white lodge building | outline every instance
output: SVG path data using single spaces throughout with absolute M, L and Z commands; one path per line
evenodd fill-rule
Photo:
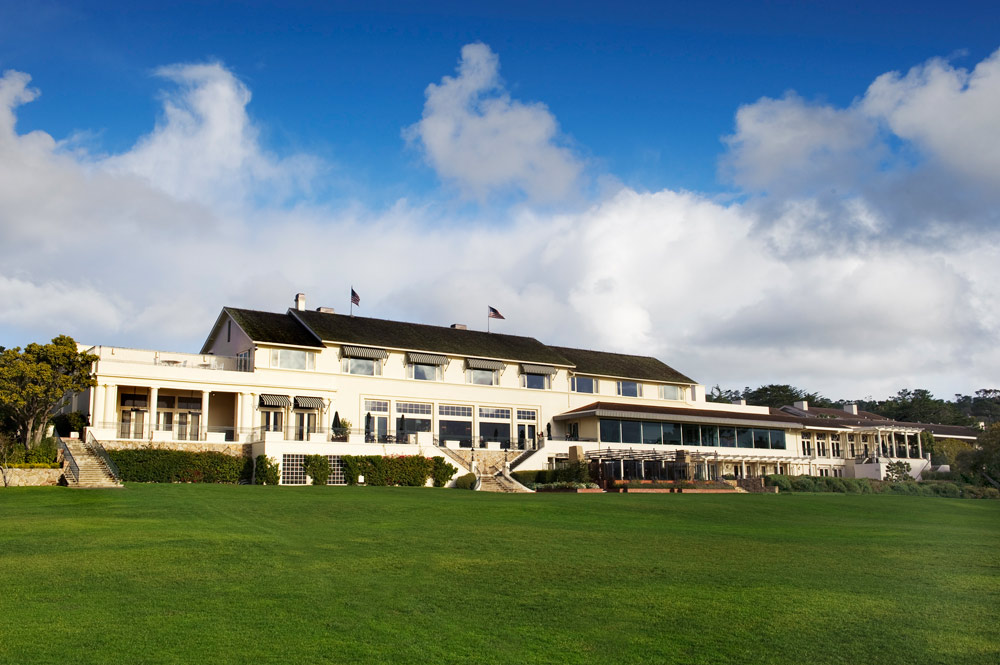
M 303 293 L 285 314 L 224 307 L 198 355 L 100 346 L 87 349 L 98 356 L 95 388 L 74 397 L 72 407 L 90 415 L 90 433 L 107 448 L 152 446 L 271 456 L 281 465 L 281 484 L 303 484 L 302 455 L 327 454 L 333 468 L 330 483 L 341 483 L 340 455 L 444 455 L 464 473 L 473 471 L 471 460 L 502 457 L 512 468 L 541 470 L 572 456 L 601 461 L 608 478 L 759 476 L 771 473 L 874 477 L 873 465 L 897 458 L 908 459 L 916 475 L 927 463 L 920 448 L 919 429 L 813 417 L 805 411 L 705 402 L 705 388 L 655 358 L 548 346 L 532 338 L 468 330 L 463 326 L 442 327 L 336 314 L 330 309 L 307 310 Z

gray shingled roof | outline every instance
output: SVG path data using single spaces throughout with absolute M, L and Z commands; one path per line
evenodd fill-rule
M 590 374 L 606 376 L 692 384 L 697 383 L 654 357 L 621 354 L 562 347 L 550 347 L 571 361 L 576 367 L 574 371 L 580 374 Z
M 289 313 L 282 314 L 229 307 L 225 307 L 223 311 L 229 314 L 232 318 L 254 342 L 316 347 L 323 347 L 323 343 Z
M 296 316 L 324 341 L 449 354 L 457 356 L 468 356 L 569 366 L 573 364 L 552 347 L 547 346 L 533 338 L 469 330 L 461 330 L 445 327 L 310 311 L 291 311 L 292 315 Z

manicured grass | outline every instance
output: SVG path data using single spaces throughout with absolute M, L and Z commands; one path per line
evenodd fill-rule
M 196 485 L 129 485 L 125 490 L 91 491 L 56 488 L 0 489 L 0 660 L 7 663 L 733 663 L 967 663 L 979 665 L 1000 662 L 1000 502 L 870 495 L 495 495 L 453 490 L 390 488 L 293 488 Z

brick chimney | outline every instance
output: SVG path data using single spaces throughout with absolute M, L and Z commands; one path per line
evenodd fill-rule
M 295 308 L 299 311 L 306 311 L 306 301 L 304 293 L 297 293 L 294 300 Z

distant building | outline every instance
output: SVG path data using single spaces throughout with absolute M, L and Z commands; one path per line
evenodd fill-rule
M 297 294 L 294 306 L 282 314 L 224 307 L 198 354 L 98 346 L 87 349 L 96 355 L 96 387 L 74 398 L 72 407 L 90 414 L 90 434 L 109 448 L 152 446 L 271 456 L 281 464 L 281 484 L 304 484 L 302 457 L 308 454 L 328 455 L 332 468 L 331 483 L 343 482 L 340 455 L 444 455 L 464 472 L 491 473 L 507 465 L 521 469 L 548 468 L 572 458 L 592 460 L 607 478 L 685 478 L 754 477 L 774 473 L 851 476 L 870 473 L 865 460 L 906 459 L 917 474 L 929 463 L 920 447 L 919 431 L 929 426 L 870 420 L 856 413 L 835 419 L 802 403 L 783 409 L 706 402 L 703 386 L 655 358 L 551 346 L 532 338 L 469 330 L 463 324 L 444 327 L 335 314 L 332 309 L 306 310 L 304 294 Z

